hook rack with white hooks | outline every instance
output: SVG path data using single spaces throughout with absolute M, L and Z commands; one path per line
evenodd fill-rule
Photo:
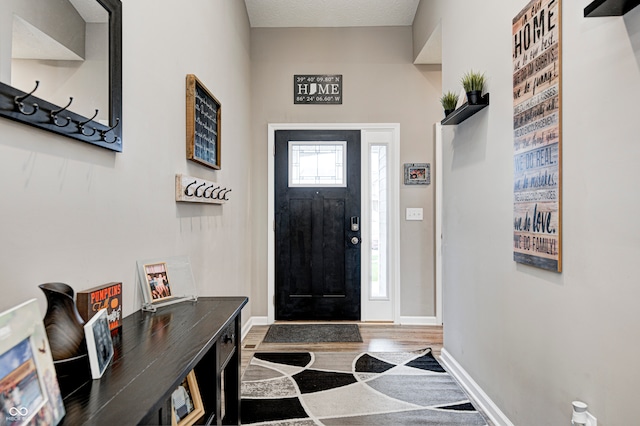
M 176 174 L 175 179 L 175 191 L 176 201 L 181 202 L 188 202 L 212 204 L 223 204 L 229 201 L 232 189 L 227 186 L 203 179 L 181 174 Z

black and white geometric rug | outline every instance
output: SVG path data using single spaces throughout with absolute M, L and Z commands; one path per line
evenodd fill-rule
M 430 349 L 417 352 L 393 353 L 306 352 L 288 353 L 255 353 L 242 379 L 242 424 L 290 426 L 411 425 L 487 425 L 485 418 L 479 413 L 459 386 L 434 358 Z

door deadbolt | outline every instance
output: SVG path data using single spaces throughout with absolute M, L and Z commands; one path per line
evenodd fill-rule
M 359 238 L 355 236 L 351 238 L 351 242 L 353 245 L 357 245 L 359 242 Z

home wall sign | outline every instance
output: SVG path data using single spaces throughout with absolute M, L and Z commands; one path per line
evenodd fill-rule
M 294 104 L 342 104 L 342 87 L 343 75 L 294 75 Z
M 189 73 L 186 78 L 186 128 L 187 158 L 191 160 L 214 169 L 221 169 L 221 104 L 195 75 Z
M 562 248 L 562 204 L 561 191 L 562 187 L 561 172 L 562 151 L 561 40 L 561 0 L 533 0 L 514 18 L 512 23 L 514 160 L 514 261 L 557 272 L 561 272 Z

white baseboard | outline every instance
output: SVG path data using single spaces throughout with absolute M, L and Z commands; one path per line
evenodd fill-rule
M 403 325 L 443 325 L 440 323 L 438 323 L 436 316 L 400 316 L 400 324 Z
M 479 407 L 496 426 L 515 426 L 464 369 L 443 347 L 440 360 L 446 369 L 461 385 Z
M 250 330 L 252 326 L 263 325 L 268 325 L 268 321 L 266 316 L 262 317 L 250 317 L 246 323 L 242 326 L 241 336 L 241 340 L 242 342 Z

